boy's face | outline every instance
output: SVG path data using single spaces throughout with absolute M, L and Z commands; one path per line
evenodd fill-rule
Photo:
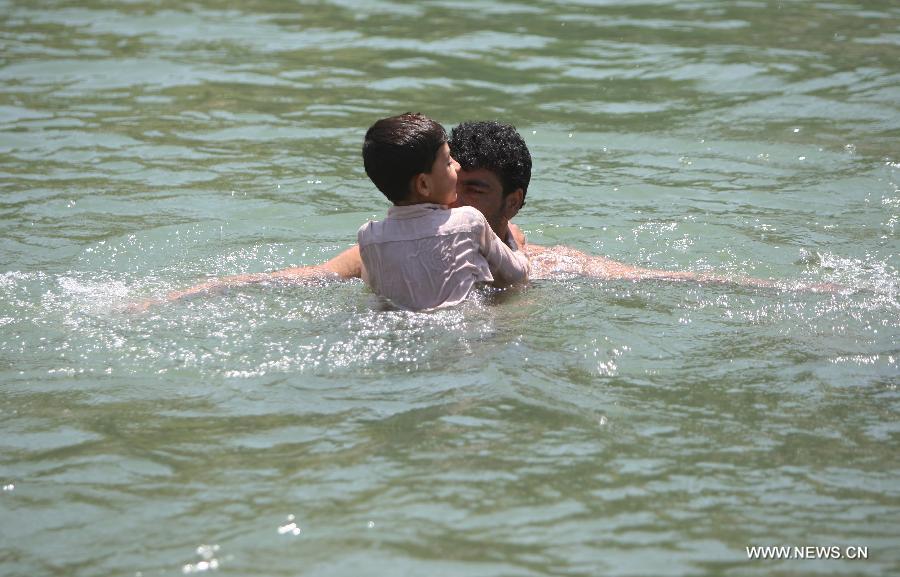
M 424 175 L 428 178 L 429 192 L 428 201 L 439 204 L 448 205 L 453 204 L 457 199 L 457 177 L 460 165 L 451 157 L 448 144 L 444 143 L 438 151 L 430 173 Z

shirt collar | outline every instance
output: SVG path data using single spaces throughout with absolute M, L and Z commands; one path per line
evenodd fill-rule
M 404 219 L 415 218 L 436 210 L 448 210 L 447 205 L 443 205 L 432 203 L 423 203 L 419 204 L 398 206 L 395 205 L 388 208 L 387 218 L 392 219 Z

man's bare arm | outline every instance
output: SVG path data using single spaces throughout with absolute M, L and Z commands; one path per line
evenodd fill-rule
M 207 293 L 229 288 L 274 281 L 295 282 L 327 278 L 338 278 L 342 279 L 357 278 L 361 277 L 361 262 L 358 245 L 355 245 L 320 265 L 287 268 L 267 273 L 255 273 L 229 276 L 196 285 L 180 291 L 173 291 L 167 295 L 167 300 L 176 300 L 195 295 Z
M 318 265 L 288 268 L 266 273 L 255 273 L 229 276 L 202 283 L 181 291 L 175 291 L 166 296 L 168 300 L 175 300 L 191 296 L 228 288 L 275 281 L 290 282 L 301 282 L 311 280 L 327 278 L 338 278 L 342 279 L 357 278 L 361 276 L 361 263 L 358 246 L 355 245 L 323 264 Z
M 550 278 L 563 274 L 570 274 L 607 280 L 659 280 L 738 285 L 751 287 L 772 288 L 818 292 L 835 292 L 847 290 L 847 287 L 832 283 L 788 283 L 743 276 L 726 276 L 709 273 L 699 273 L 684 271 L 669 271 L 637 267 L 600 256 L 593 256 L 565 246 L 546 247 L 527 243 L 525 250 L 532 262 L 532 278 Z
M 570 274 L 607 280 L 659 280 L 727 283 L 740 284 L 749 286 L 768 287 L 777 286 L 773 281 L 747 277 L 727 277 L 713 274 L 682 271 L 669 271 L 633 266 L 601 256 L 590 255 L 565 246 L 546 247 L 527 243 L 525 249 L 532 261 L 533 278 L 549 278 L 561 274 Z
M 560 274 L 568 274 L 610 280 L 659 280 L 734 283 L 752 286 L 776 286 L 773 281 L 751 278 L 730 278 L 714 274 L 659 270 L 633 266 L 601 256 L 590 255 L 565 246 L 547 247 L 528 243 L 520 228 L 513 223 L 509 223 L 509 230 L 520 249 L 524 251 L 531 261 L 532 267 L 532 278 L 551 278 Z
M 323 265 L 290 268 L 267 273 L 254 273 L 228 276 L 201 283 L 185 289 L 171 292 L 166 295 L 166 300 L 172 301 L 215 292 L 231 288 L 256 284 L 279 281 L 286 282 L 297 282 L 331 277 L 336 276 Z
M 336 275 L 342 279 L 361 278 L 362 274 L 362 263 L 358 244 L 354 245 L 323 264 L 312 268 L 317 268 L 329 274 Z M 286 269 L 286 272 L 296 269 Z
M 328 261 L 319 265 L 288 268 L 266 273 L 253 273 L 228 276 L 215 279 L 180 290 L 170 292 L 162 299 L 150 299 L 131 305 L 128 309 L 136 311 L 145 310 L 154 305 L 169 301 L 176 301 L 209 294 L 232 288 L 270 282 L 300 283 L 313 280 L 359 278 L 361 274 L 361 262 L 358 246 L 354 245 Z

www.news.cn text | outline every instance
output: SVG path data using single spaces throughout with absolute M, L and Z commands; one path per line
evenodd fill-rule
M 809 559 L 856 560 L 863 560 L 868 559 L 868 546 L 849 546 L 845 547 L 835 546 L 745 546 L 747 555 L 750 560 L 786 560 Z

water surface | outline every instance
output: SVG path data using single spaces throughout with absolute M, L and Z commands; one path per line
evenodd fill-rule
M 210 572 L 232 575 L 884 575 L 900 572 L 898 265 L 900 85 L 900 10 L 890 2 L 482 2 L 138 2 L 0 2 L 0 482 L 0 575 L 141 576 Z M 358 153 L 362 134 L 376 118 L 409 110 L 425 112 L 449 126 L 466 119 L 497 119 L 515 124 L 529 142 L 536 170 L 519 223 L 533 243 L 564 246 L 642 266 L 774 279 L 784 286 L 832 281 L 848 288 L 836 294 L 689 283 L 606 281 L 556 273 L 512 292 L 481 292 L 459 308 L 424 314 L 383 311 L 360 282 L 256 286 L 129 315 L 125 305 L 215 276 L 319 263 L 350 245 L 361 222 L 384 215 L 386 203 L 365 178 Z M 867 545 L 867 561 L 748 561 L 747 545 Z

